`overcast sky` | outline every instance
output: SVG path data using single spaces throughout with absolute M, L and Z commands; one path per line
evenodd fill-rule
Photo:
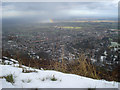
M 116 2 L 117 0 L 113 2 L 94 2 L 96 3 L 90 2 L 79 2 L 75 3 L 71 2 L 72 3 L 64 2 L 55 2 L 57 3 L 49 2 L 45 3 L 41 2 L 33 2 L 35 3 L 28 2 L 24 3 L 26 2 L 9 2 L 10 3 L 4 2 L 2 5 L 3 12 L 2 15 L 4 19 L 24 19 L 33 20 L 46 21 L 50 19 L 59 19 L 72 18 L 89 17 L 117 17 L 118 13 L 118 2 Z

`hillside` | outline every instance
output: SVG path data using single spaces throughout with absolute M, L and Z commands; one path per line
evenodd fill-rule
M 56 71 L 50 70 L 43 70 L 41 67 L 41 70 L 36 69 L 24 66 L 19 64 L 18 61 L 17 61 L 13 59 L 9 59 L 9 61 L 6 57 L 6 60 L 3 62 L 0 58 L 0 70 L 1 68 L 2 72 L 0 72 L 0 83 L 2 84 L 2 88 L 118 88 L 118 83 L 113 81 L 111 82 L 110 82 L 103 80 L 98 80 L 85 77 L 72 74 L 67 74 Z

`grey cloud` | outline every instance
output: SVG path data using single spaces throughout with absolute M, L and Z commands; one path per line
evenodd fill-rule
M 3 3 L 3 17 L 5 18 L 9 18 L 7 17 L 12 18 L 29 18 L 33 19 L 32 18 L 36 20 L 46 20 L 50 18 L 54 19 L 65 18 L 75 17 L 86 16 L 98 16 L 105 17 L 103 16 L 116 17 L 117 15 L 117 7 L 115 7 L 112 3 L 110 4 L 106 2 L 96 3 L 98 2 L 92 3 L 94 2 L 82 2 L 76 3 L 70 2 L 72 3 L 60 2 L 55 3 L 57 2 L 52 3 L 54 2 L 46 2 L 48 3 L 40 2 L 36 2 L 32 3 L 28 2 L 24 3 L 26 2 L 21 3 L 17 2 L 13 2 L 11 3 Z

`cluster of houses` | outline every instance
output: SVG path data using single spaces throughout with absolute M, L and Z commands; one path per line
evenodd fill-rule
M 113 31 L 112 28 L 110 31 L 109 29 L 107 30 L 105 29 L 101 31 L 96 29 L 90 30 L 88 27 L 87 29 L 81 28 L 76 29 L 72 28 L 61 28 L 60 25 L 58 29 L 55 25 L 55 27 L 45 28 L 40 28 L 37 30 L 36 31 L 34 30 L 31 32 L 26 31 L 26 33 L 24 30 L 19 32 L 12 32 L 4 33 L 3 31 L 3 49 L 6 50 L 10 50 L 10 49 L 15 51 L 17 50 L 21 50 L 27 52 L 28 55 L 32 58 L 40 59 L 42 58 L 46 59 L 49 58 L 53 60 L 60 60 L 64 59 L 69 60 L 74 60 L 78 57 L 75 56 L 78 55 L 82 52 L 84 52 L 87 56 L 89 58 L 93 61 L 95 62 L 99 60 L 100 61 L 105 61 L 105 56 L 100 55 L 102 54 L 106 51 L 111 44 L 111 47 L 118 47 L 118 44 L 115 42 L 111 42 L 110 39 L 114 40 L 113 39 L 113 37 L 111 35 Z M 117 34 L 116 31 L 115 29 L 113 34 Z M 40 55 L 43 51 L 43 55 L 42 56 Z M 43 56 L 45 57 L 42 57 Z

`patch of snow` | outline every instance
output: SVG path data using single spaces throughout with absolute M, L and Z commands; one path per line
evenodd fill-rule
M 8 43 L 14 42 L 10 40 L 9 39 Z
M 3 56 L 3 58 L 8 59 L 7 57 Z
M 38 59 L 41 57 L 37 56 L 35 57 Z
M 107 51 L 104 52 L 105 56 L 107 56 Z
M 107 56 L 101 56 L 101 62 L 103 62 L 106 57 Z
M 17 63 L 19 62 L 13 59 L 9 59 L 12 61 Z
M 91 58 L 91 60 L 93 63 L 97 61 L 96 59 Z

